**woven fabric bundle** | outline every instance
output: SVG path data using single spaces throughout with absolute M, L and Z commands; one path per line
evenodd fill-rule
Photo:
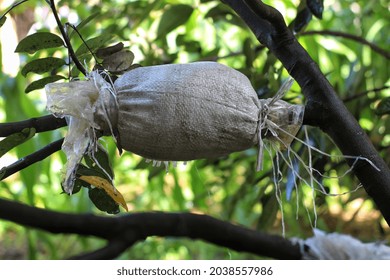
M 390 248 L 382 243 L 378 242 L 372 243 L 363 243 L 359 240 L 348 235 L 336 233 L 330 233 L 328 234 L 318 229 L 314 229 L 314 236 L 305 240 L 299 239 L 293 239 L 292 241 L 300 244 L 303 259 L 310 260 L 386 260 L 390 259 Z
M 238 71 L 215 62 L 198 62 L 187 64 L 174 64 L 137 68 L 125 73 L 113 83 L 107 82 L 103 77 L 103 73 L 91 72 L 87 81 L 49 84 L 45 87 L 48 97 L 47 106 L 50 111 L 58 116 L 69 116 L 70 127 L 63 148 L 68 157 L 67 171 L 64 186 L 65 190 L 71 192 L 75 170 L 84 153 L 93 152 L 96 145 L 95 130 L 100 130 L 105 135 L 116 135 L 122 148 L 152 160 L 165 161 L 186 161 L 204 158 L 216 158 L 247 149 L 259 144 L 259 158 L 262 158 L 262 135 L 266 134 L 287 146 L 291 143 L 302 122 L 303 106 L 290 104 L 278 99 L 259 100 L 256 93 L 247 77 Z
M 128 72 L 115 81 L 115 87 L 119 106 L 118 115 L 118 129 L 123 148 L 149 159 L 165 161 L 185 161 L 203 158 L 214 158 L 250 148 L 256 143 L 260 105 L 257 96 L 248 79 L 241 73 L 218 63 L 203 62 L 188 64 L 176 64 L 138 68 Z

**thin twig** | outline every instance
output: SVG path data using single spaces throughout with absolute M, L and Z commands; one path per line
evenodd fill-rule
M 314 31 L 308 31 L 300 33 L 299 36 L 316 35 L 328 35 L 333 36 L 340 37 L 358 42 L 364 45 L 368 46 L 374 51 L 388 59 L 390 59 L 390 52 L 383 49 L 371 42 L 370 42 L 363 38 L 355 35 L 343 32 L 326 30 L 317 31 L 313 30 Z
M 352 101 L 361 97 L 365 96 L 369 93 L 372 92 L 377 93 L 375 92 L 379 92 L 383 90 L 388 89 L 390 88 L 390 86 L 382 86 L 384 87 L 375 88 L 364 91 L 356 94 L 352 96 L 346 97 L 343 100 L 344 103 Z
M 74 51 L 68 36 L 60 20 L 58 13 L 56 9 L 55 2 L 54 0 L 47 0 L 54 15 L 56 22 L 65 42 L 67 49 L 68 47 L 69 54 L 79 71 L 85 75 L 86 77 L 87 73 L 87 72 L 78 59 Z
M 0 137 L 6 137 L 10 135 L 21 131 L 26 128 L 35 128 L 36 133 L 49 131 L 54 130 L 67 125 L 65 118 L 57 118 L 52 115 L 47 115 L 40 117 L 17 122 L 1 123 L 0 126 Z
M 23 1 L 16 2 L 9 7 L 0 18 L 0 23 L 1 21 L 11 10 L 20 5 L 30 0 L 21 0 Z
M 74 30 L 82 41 L 83 43 L 86 47 L 90 53 L 93 57 L 97 65 L 98 63 L 99 65 L 98 60 L 96 56 L 92 50 L 88 45 L 86 41 L 84 39 L 81 34 L 74 25 L 67 23 L 66 25 Z
M 20 159 L 12 164 L 2 169 L 0 173 L 0 178 L 2 180 L 23 169 L 35 163 L 44 159 L 61 149 L 62 144 L 64 140 L 65 139 L 60 139 L 29 155 Z

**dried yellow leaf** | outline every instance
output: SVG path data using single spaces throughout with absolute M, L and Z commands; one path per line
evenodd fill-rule
M 96 176 L 84 176 L 84 175 L 79 177 L 79 179 L 84 181 L 98 188 L 100 188 L 104 189 L 107 194 L 117 203 L 123 207 L 128 212 L 128 208 L 124 199 L 121 193 L 107 180 L 103 178 Z

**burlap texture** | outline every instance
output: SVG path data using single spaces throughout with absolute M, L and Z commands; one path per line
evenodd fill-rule
M 233 152 L 248 149 L 256 143 L 260 105 L 256 93 L 247 77 L 233 69 L 215 62 L 198 62 L 189 64 L 174 64 L 137 68 L 126 73 L 116 80 L 114 85 L 117 95 L 118 107 L 118 129 L 122 147 L 127 150 L 150 159 L 166 161 L 186 161 L 203 158 L 214 158 L 227 155 Z
M 187 64 L 174 64 L 136 68 L 124 74 L 112 83 L 106 73 L 94 71 L 90 73 L 87 81 L 49 84 L 45 87 L 48 99 L 47 108 L 54 114 L 60 117 L 69 117 L 69 130 L 64 143 L 63 148 L 68 160 L 64 184 L 64 188 L 69 194 L 72 190 L 77 166 L 85 153 L 94 153 L 97 143 L 96 129 L 119 140 L 122 148 L 149 159 L 160 161 L 187 161 L 204 158 L 216 158 L 259 145 L 257 170 L 261 169 L 263 153 L 263 138 L 281 143 L 280 148 L 288 147 L 302 123 L 303 106 L 290 104 L 280 99 L 284 91 L 283 87 L 274 99 L 260 100 L 247 77 L 238 71 L 215 62 L 198 62 Z
M 380 242 L 370 243 L 363 243 L 359 240 L 352 237 L 353 236 L 337 233 L 330 233 L 328 234 L 320 230 L 314 228 L 314 236 L 305 240 L 296 238 L 292 238 L 292 241 L 299 244 L 301 248 L 302 258 L 308 260 L 390 260 L 390 247 L 387 246 Z

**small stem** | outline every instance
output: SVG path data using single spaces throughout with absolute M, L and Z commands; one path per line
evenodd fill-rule
M 71 57 L 79 71 L 83 73 L 84 75 L 88 75 L 85 69 L 77 58 L 69 39 L 64 28 L 64 27 L 61 22 L 58 14 L 56 8 L 54 0 L 50 0 L 50 2 L 48 2 L 53 13 L 58 26 L 65 42 L 66 46 L 68 49 L 70 57 Z
M 355 95 L 344 98 L 343 101 L 344 103 L 352 101 L 359 98 L 367 95 L 368 93 L 373 92 L 375 93 L 390 88 L 390 86 L 382 86 L 384 87 L 370 89 L 356 94 Z
M 13 4 L 10 8 L 7 8 L 9 9 L 5 11 L 3 15 L 0 16 L 0 21 L 13 9 L 18 6 L 30 0 L 23 0 L 18 2 L 17 2 Z
M 66 25 L 73 29 L 77 34 L 82 41 L 85 46 L 86 46 L 88 50 L 91 54 L 95 60 L 96 63 L 99 64 L 98 61 L 98 60 L 94 53 L 88 45 L 80 33 L 74 25 L 70 24 L 67 23 Z
M 358 42 L 364 45 L 368 46 L 374 51 L 388 59 L 390 59 L 390 52 L 385 50 L 361 37 L 355 35 L 337 31 L 332 31 L 326 30 L 316 31 L 312 30 L 314 31 L 308 31 L 300 33 L 299 36 L 316 35 L 328 35 L 332 36 L 341 37 Z

